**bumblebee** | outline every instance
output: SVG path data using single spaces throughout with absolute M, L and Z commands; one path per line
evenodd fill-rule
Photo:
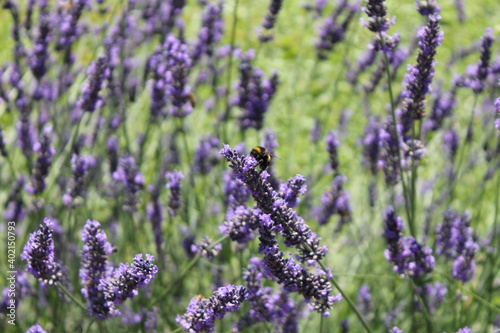
M 268 168 L 271 163 L 272 158 L 274 155 L 270 153 L 264 147 L 260 146 L 256 146 L 251 150 L 250 155 L 256 159 L 259 164 L 258 164 L 262 172 Z

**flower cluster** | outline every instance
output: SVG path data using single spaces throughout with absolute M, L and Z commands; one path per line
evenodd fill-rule
M 33 168 L 32 173 L 31 182 L 26 187 L 27 192 L 34 194 L 39 194 L 43 192 L 46 186 L 45 181 L 52 163 L 52 158 L 55 153 L 55 148 L 51 145 L 52 141 L 52 127 L 45 127 L 45 128 L 41 137 L 39 141 L 35 143 L 33 147 L 33 151 L 37 153 L 38 157 Z
M 93 169 L 96 165 L 95 158 L 91 155 L 82 155 L 73 154 L 71 159 L 72 171 L 73 175 L 71 179 L 66 193 L 64 194 L 62 199 L 64 204 L 69 207 L 73 208 L 80 204 L 78 201 L 78 198 L 83 198 L 84 200 L 86 194 L 85 183 L 86 178 L 91 169 Z
M 239 66 L 239 70 L 240 76 L 239 81 L 235 89 L 239 93 L 233 103 L 239 107 L 244 111 L 240 118 L 240 125 L 241 129 L 245 130 L 249 128 L 261 129 L 263 125 L 264 116 L 268 109 L 271 100 L 275 93 L 279 83 L 277 72 L 273 73 L 270 79 L 264 81 L 262 72 L 251 64 L 254 54 L 253 49 L 245 53 L 241 53 L 240 58 L 241 62 Z
M 213 247 L 211 239 L 207 236 L 205 236 L 202 240 L 196 243 L 191 245 L 191 250 L 193 253 L 197 253 L 199 255 L 208 259 L 209 260 L 213 260 L 218 253 L 222 250 L 222 245 L 219 243 L 214 246 Z
M 224 2 L 220 1 L 217 3 L 210 3 L 205 7 L 202 18 L 202 26 L 199 31 L 197 40 L 195 41 L 191 55 L 193 63 L 196 64 L 205 53 L 208 57 L 212 57 L 215 45 L 221 40 L 224 28 L 224 23 L 222 19 L 223 3 Z
M 405 91 L 401 94 L 404 98 L 403 105 L 403 116 L 416 120 L 422 119 L 425 115 L 425 95 L 430 92 L 430 85 L 433 79 L 435 71 L 435 60 L 436 50 L 443 40 L 443 33 L 439 31 L 439 22 L 442 17 L 433 14 L 429 16 L 429 20 L 427 26 L 423 27 L 418 33 L 420 50 L 417 59 L 417 66 L 409 65 L 407 69 L 409 73 L 405 75 Z
M 250 155 L 243 157 L 226 144 L 220 153 L 229 161 L 235 177 L 245 183 L 262 214 L 270 214 L 271 219 L 276 225 L 276 229 L 285 239 L 285 245 L 289 247 L 294 246 L 298 248 L 302 262 L 308 262 L 312 264 L 316 261 L 321 259 L 326 253 L 326 247 L 319 245 L 319 239 L 296 213 L 292 208 L 288 207 L 284 199 L 279 196 L 262 174 L 255 170 L 258 162 Z
M 330 219 L 333 215 L 338 214 L 340 218 L 336 230 L 340 231 L 343 225 L 351 221 L 351 210 L 349 194 L 344 190 L 343 185 L 348 179 L 340 173 L 333 178 L 331 185 L 331 189 L 324 193 L 321 199 L 321 206 L 317 208 L 316 213 L 319 225 L 327 224 Z
M 134 211 L 136 208 L 138 198 L 137 197 L 138 192 L 143 188 L 144 184 L 144 178 L 143 174 L 139 172 L 139 167 L 135 164 L 135 159 L 131 156 L 125 157 L 119 159 L 117 170 L 113 172 L 112 176 L 114 180 L 121 183 L 125 186 L 127 197 L 127 202 L 124 208 L 129 211 Z
M 389 206 L 384 213 L 384 233 L 388 246 L 384 253 L 387 260 L 394 265 L 392 270 L 399 274 L 414 278 L 424 277 L 434 269 L 434 259 L 431 249 L 418 243 L 413 237 L 405 237 L 402 232 L 403 228 L 403 222 L 401 218 L 396 215 L 392 206 Z
M 181 198 L 180 190 L 182 186 L 181 185 L 181 181 L 184 177 L 183 172 L 174 170 L 165 174 L 167 181 L 166 188 L 171 190 L 170 191 L 168 207 L 168 213 L 170 217 L 175 217 L 182 203 Z
M 182 328 L 189 332 L 213 332 L 215 329 L 215 321 L 221 319 L 229 312 L 233 312 L 238 310 L 243 302 L 248 298 L 248 291 L 242 286 L 227 285 L 229 286 L 219 288 L 215 291 L 213 296 L 206 298 L 199 296 L 192 298 L 188 306 L 184 315 L 177 315 L 176 322 L 180 324 Z
M 56 259 L 52 234 L 53 234 L 51 227 L 52 221 L 48 218 L 44 219 L 45 226 L 40 225 L 38 230 L 29 235 L 29 239 L 25 246 L 21 255 L 21 259 L 27 261 L 26 271 L 31 274 L 44 285 L 55 285 L 63 281 L 63 267 Z
M 264 43 L 269 41 L 273 39 L 273 35 L 269 32 L 275 25 L 278 15 L 283 3 L 283 0 L 271 0 L 269 5 L 268 10 L 262 22 L 262 26 L 267 32 L 261 32 L 259 36 L 259 40 Z
M 250 259 L 250 263 L 247 269 L 243 273 L 243 278 L 246 283 L 246 287 L 249 293 L 248 302 L 250 309 L 246 315 L 242 316 L 234 326 L 233 331 L 240 332 L 260 322 L 267 322 L 272 323 L 274 332 L 296 332 L 298 329 L 298 323 L 297 318 L 298 314 L 298 310 L 293 300 L 285 290 L 274 291 L 271 287 L 265 287 L 263 281 L 265 277 L 263 272 L 262 261 L 255 257 Z
M 316 44 L 318 59 L 322 60 L 326 60 L 328 56 L 335 46 L 337 44 L 344 40 L 346 32 L 350 23 L 351 23 L 354 17 L 359 10 L 359 5 L 356 3 L 350 4 L 345 0 L 341 0 L 329 17 L 326 18 L 319 29 L 319 39 Z
M 87 74 L 89 76 L 88 80 L 86 84 L 83 88 L 81 95 L 77 103 L 80 108 L 85 111 L 92 112 L 101 107 L 104 101 L 102 97 L 101 92 L 104 87 L 105 79 L 109 76 L 108 61 L 107 57 L 101 57 L 96 61 L 91 63 L 88 69 Z
M 476 252 L 479 248 L 478 244 L 474 241 L 472 227 L 470 227 L 471 218 L 467 211 L 461 217 L 455 210 L 447 209 L 443 214 L 443 222 L 438 225 L 436 229 L 437 237 L 436 243 L 437 247 L 437 254 L 441 254 L 454 260 L 452 267 L 452 276 L 464 283 L 470 280 L 473 276 L 475 268 L 475 264 L 474 257 Z

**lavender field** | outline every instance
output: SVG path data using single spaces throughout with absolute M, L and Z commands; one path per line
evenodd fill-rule
M 0 225 L 0 332 L 434 332 L 487 333 L 500 331 L 500 1 L 477 1 L 273 0 L 127 0 L 4 0 L 0 12 L 0 201 L 3 221 Z

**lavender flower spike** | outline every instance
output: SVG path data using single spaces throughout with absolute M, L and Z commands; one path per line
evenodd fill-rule
M 63 202 L 67 207 L 73 208 L 77 206 L 80 202 L 78 202 L 78 198 L 84 199 L 86 195 L 85 183 L 85 179 L 90 170 L 95 167 L 96 163 L 95 158 L 91 155 L 86 155 L 82 156 L 75 154 L 71 157 L 72 171 L 73 175 L 69 186 L 67 192 L 63 196 Z
M 105 280 L 101 280 L 98 288 L 102 293 L 106 301 L 106 305 L 110 307 L 110 315 L 114 316 L 120 313 L 115 307 L 129 299 L 133 299 L 138 293 L 138 289 L 142 288 L 149 284 L 155 277 L 159 268 L 151 263 L 154 259 L 153 255 L 146 254 L 146 259 L 144 259 L 142 254 L 138 254 L 134 257 L 132 265 L 126 264 L 120 264 L 120 267 L 114 270 L 112 277 Z
M 443 33 L 439 31 L 439 22 L 441 18 L 439 15 L 430 15 L 427 26 L 421 28 L 417 34 L 420 40 L 419 45 L 420 49 L 417 58 L 417 66 L 408 65 L 408 74 L 405 75 L 404 84 L 406 88 L 402 95 L 404 97 L 403 106 L 403 116 L 418 120 L 425 116 L 425 95 L 429 93 L 431 89 L 431 83 L 433 79 L 435 71 L 435 62 L 434 58 L 436 54 L 436 50 L 443 40 Z
M 129 157 L 120 158 L 118 167 L 116 171 L 112 175 L 113 179 L 120 182 L 124 184 L 126 189 L 127 195 L 127 202 L 125 208 L 130 211 L 134 211 L 136 208 L 138 197 L 137 199 L 137 194 L 142 188 L 144 184 L 144 178 L 138 167 L 135 163 L 135 159 L 131 156 Z
M 32 326 L 25 332 L 28 333 L 47 333 L 42 327 L 37 324 L 36 324 Z
M 103 99 L 101 93 L 104 87 L 105 79 L 109 76 L 109 72 L 108 61 L 106 57 L 100 57 L 96 62 L 92 62 L 87 71 L 87 75 L 89 76 L 88 80 L 83 89 L 80 97 L 76 104 L 84 111 L 92 112 L 101 107 L 103 103 Z
M 205 53 L 208 57 L 212 57 L 216 44 L 221 40 L 224 27 L 224 22 L 222 18 L 223 6 L 223 0 L 216 3 L 210 2 L 205 9 L 202 18 L 202 26 L 199 31 L 198 38 L 194 44 L 194 48 L 191 54 L 193 63 L 197 63 Z
M 83 287 L 81 291 L 84 297 L 88 302 L 88 314 L 101 320 L 107 318 L 111 310 L 98 287 L 101 280 L 109 278 L 112 268 L 108 262 L 108 258 L 112 253 L 112 246 L 107 240 L 106 235 L 100 228 L 100 223 L 94 220 L 87 220 L 83 230 L 81 232 L 84 244 L 81 257 L 81 268 L 79 273 L 81 281 Z
M 213 332 L 215 329 L 215 320 L 222 319 L 227 312 L 233 312 L 238 310 L 241 305 L 248 297 L 248 291 L 242 286 L 227 285 L 229 286 L 219 288 L 215 291 L 214 295 L 209 298 L 204 298 L 199 296 L 192 298 L 188 306 L 184 315 L 177 315 L 176 322 L 180 324 L 187 332 Z
M 48 125 L 44 130 L 42 135 L 39 141 L 33 145 L 33 149 L 38 155 L 35 165 L 32 171 L 31 183 L 26 186 L 26 190 L 30 193 L 35 195 L 43 192 L 46 186 L 45 181 L 52 163 L 52 158 L 55 152 L 55 148 L 51 146 L 52 140 L 52 127 Z
M 387 31 L 389 27 L 389 23 L 386 17 L 387 13 L 387 9 L 384 3 L 384 0 L 366 0 L 366 7 L 362 8 L 364 12 L 368 15 L 369 18 L 367 23 L 363 22 L 365 27 L 366 27 L 373 32 L 377 33 L 379 32 L 383 32 Z
M 184 177 L 181 171 L 175 170 L 171 172 L 167 172 L 165 176 L 167 180 L 166 188 L 171 190 L 170 191 L 168 209 L 168 213 L 170 217 L 175 217 L 182 203 L 181 198 L 180 191 L 182 187 L 180 183 Z
M 270 214 L 272 220 L 277 225 L 277 229 L 285 239 L 285 245 L 289 247 L 293 246 L 297 247 L 302 262 L 307 262 L 311 265 L 326 255 L 327 247 L 319 245 L 320 238 L 317 237 L 297 214 L 293 209 L 287 207 L 285 200 L 276 193 L 263 175 L 267 175 L 267 173 L 260 174 L 255 169 L 258 163 L 251 155 L 243 156 L 239 155 L 236 151 L 231 149 L 228 145 L 224 145 L 221 154 L 228 160 L 236 178 L 245 183 L 257 204 L 257 206 L 263 214 Z
M 47 226 L 40 225 L 39 229 L 29 235 L 29 239 L 25 246 L 20 256 L 21 259 L 27 261 L 26 271 L 31 274 L 44 285 L 54 285 L 62 281 L 62 269 L 60 264 L 56 262 L 54 248 L 54 242 L 52 236 L 52 231 L 50 227 L 52 223 L 49 218 L 45 218 L 44 222 Z
M 402 233 L 403 226 L 403 222 L 401 218 L 397 216 L 392 206 L 389 206 L 384 213 L 384 233 L 388 246 L 384 253 L 386 260 L 394 264 L 393 268 L 396 273 L 400 274 L 404 274 L 408 267 L 408 259 L 411 254 L 409 247 Z
M 262 43 L 272 40 L 273 36 L 269 31 L 274 27 L 280 10 L 282 6 L 283 0 L 271 0 L 266 14 L 263 19 L 262 26 L 267 32 L 266 34 L 262 33 L 260 34 L 259 39 Z

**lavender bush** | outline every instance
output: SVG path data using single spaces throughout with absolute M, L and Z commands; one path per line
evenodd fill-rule
M 500 200 L 500 56 L 498 23 L 500 4 L 493 0 L 389 2 L 370 0 L 305 0 L 301 3 L 282 1 L 204 0 L 88 1 L 5 0 L 0 11 L 0 200 L 2 211 L 0 332 L 265 332 L 492 332 L 499 328 Z

